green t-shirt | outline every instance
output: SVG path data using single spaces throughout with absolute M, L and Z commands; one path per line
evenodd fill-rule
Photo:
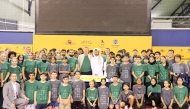
M 68 63 L 70 66 L 70 71 L 73 72 L 75 70 L 76 66 L 77 63 L 78 65 L 78 59 L 74 57 L 72 57 L 68 59 Z
M 29 99 L 29 104 L 33 104 L 34 102 L 34 93 L 38 83 L 39 82 L 35 80 L 33 83 L 31 83 L 28 81 L 25 82 L 24 86 L 24 90 L 26 94 L 26 97 L 30 98 Z
M 155 87 L 152 87 L 152 85 L 149 86 L 147 90 L 147 96 L 150 92 L 161 93 L 161 86 L 158 84 L 157 83 Z
M 45 63 L 41 61 L 37 64 L 37 67 L 40 71 L 42 73 L 46 73 L 48 68 L 49 62 L 46 61 Z M 38 74 L 37 79 L 40 79 L 40 74 Z
M 98 98 L 98 90 L 96 88 L 93 90 L 92 90 L 89 88 L 87 88 L 86 91 L 86 97 L 91 101 L 93 101 Z
M 141 59 L 141 64 L 144 64 L 144 58 Z
M 108 65 L 112 63 L 107 61 L 106 65 Z
M 175 96 L 177 100 L 180 104 L 183 103 L 183 102 L 186 96 L 187 98 L 188 96 L 188 91 L 187 87 L 183 86 L 184 87 L 180 88 L 177 86 L 175 86 L 173 90 L 174 94 L 174 96 Z M 176 101 L 175 100 L 175 102 L 176 102 Z
M 28 59 L 24 61 L 23 66 L 24 68 L 25 66 L 25 71 L 28 73 L 36 71 L 35 70 L 36 67 L 37 69 L 37 62 L 35 60 L 29 61 Z
M 170 78 L 170 72 L 171 66 L 167 66 L 169 67 L 166 69 L 164 68 L 166 67 L 161 64 L 158 65 L 159 69 L 159 76 L 158 81 L 160 82 L 164 82 L 165 80 L 169 80 Z
M 22 70 L 23 64 L 24 63 L 19 63 L 18 61 L 18 65 Z
M 133 64 L 132 69 L 132 73 L 133 71 L 137 78 L 139 77 L 140 77 L 140 76 L 144 71 L 145 73 L 145 65 L 143 64 L 139 65 L 135 64 Z M 144 84 L 144 76 L 142 76 L 142 81 Z M 136 80 L 137 79 L 133 78 L 133 81 L 136 82 Z
M 64 63 L 63 62 L 62 60 L 56 60 L 56 64 L 60 65 Z
M 14 68 L 11 66 L 10 65 L 8 72 L 10 72 L 10 75 L 12 73 L 16 73 L 17 75 L 17 82 L 21 82 L 20 75 L 22 72 L 21 68 L 18 66 Z
M 155 62 L 157 63 L 155 64 L 162 64 L 160 60 Z
M 25 60 L 28 59 L 28 55 L 26 54 L 24 54 L 24 58 Z
M 105 55 L 101 57 L 103 58 L 103 59 L 105 63 L 106 59 L 106 55 Z
M 149 76 L 152 78 L 155 76 L 156 76 L 156 72 L 158 72 L 158 64 L 152 64 L 154 65 L 148 64 L 146 66 L 146 71 L 147 71 Z M 147 76 L 146 78 L 146 82 L 150 82 L 150 80 Z
M 112 83 L 109 87 L 110 92 L 112 96 L 113 101 L 114 100 L 117 100 L 119 96 L 122 91 L 122 86 L 119 82 L 115 87 Z
M 40 80 L 40 83 L 39 81 L 36 87 L 36 90 L 34 91 L 37 91 L 37 99 L 36 97 L 37 104 L 47 104 L 49 96 L 49 91 L 51 91 L 51 85 L 49 81 L 47 81 L 44 83 L 43 84 Z
M 59 96 L 60 94 L 62 99 L 67 99 L 69 95 L 73 94 L 72 93 L 72 89 L 71 85 L 68 84 L 67 86 L 63 86 L 62 83 L 59 88 L 59 92 L 58 90 Z
M 6 63 L 1 63 L 2 67 L 3 79 L 5 79 L 10 65 L 8 62 L 4 62 Z
M 88 56 L 85 56 L 80 70 L 82 72 L 87 72 L 91 71 L 91 64 L 89 59 Z

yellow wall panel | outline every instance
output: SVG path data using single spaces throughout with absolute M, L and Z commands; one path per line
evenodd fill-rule
M 51 48 L 64 49 L 71 49 L 71 48 L 76 50 L 80 47 L 84 47 L 87 46 L 91 49 L 95 48 L 99 48 L 104 51 L 106 47 L 112 49 L 110 50 L 116 52 L 121 49 L 126 49 L 126 50 L 131 52 L 134 49 L 136 49 L 140 51 L 143 49 L 146 49 L 151 48 L 152 42 L 152 37 L 150 36 L 87 36 L 63 35 L 36 35 L 34 36 L 33 45 L 33 49 L 34 51 L 38 51 L 42 49 L 43 48 L 47 48 L 49 51 Z

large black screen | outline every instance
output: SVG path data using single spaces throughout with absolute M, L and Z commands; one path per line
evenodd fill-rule
M 36 0 L 36 34 L 89 34 L 106 35 L 104 34 L 111 35 L 150 35 L 150 0 Z

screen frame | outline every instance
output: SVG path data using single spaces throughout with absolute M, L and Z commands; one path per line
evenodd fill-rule
M 147 22 L 148 32 L 136 32 L 130 31 L 126 32 L 122 32 L 106 31 L 38 31 L 37 24 L 38 26 L 39 18 L 39 0 L 36 0 L 35 3 L 35 34 L 40 35 L 50 35 L 54 34 L 61 35 L 98 35 L 102 36 L 100 35 L 115 36 L 126 36 L 126 35 L 130 36 L 128 35 L 133 36 L 150 36 L 151 34 L 151 0 L 146 0 L 148 1 L 147 5 L 148 3 L 147 10 Z

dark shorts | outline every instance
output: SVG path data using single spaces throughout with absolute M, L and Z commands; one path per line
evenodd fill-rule
M 129 106 L 129 101 L 122 101 L 122 102 L 126 103 L 124 104 Z
M 92 75 L 92 71 L 88 71 L 90 72 L 81 72 L 81 75 Z
M 116 104 L 113 104 L 113 102 L 111 100 L 109 104 L 112 105 L 117 105 L 115 106 L 120 105 L 120 102 L 116 102 Z
M 54 101 L 48 104 L 48 106 L 50 106 L 59 107 L 59 103 L 56 101 Z
M 36 107 L 36 109 L 42 109 L 47 108 L 47 104 L 37 104 Z

